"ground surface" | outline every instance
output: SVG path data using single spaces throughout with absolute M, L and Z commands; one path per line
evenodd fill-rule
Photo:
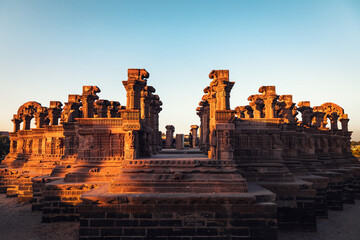
M 317 233 L 295 232 L 288 233 L 286 232 L 279 232 L 279 240 L 360 240 L 360 201 L 357 201 L 356 204 L 350 205 L 344 205 L 344 211 L 329 211 L 329 219 L 317 219 Z
M 0 194 L 0 240 L 57 240 L 74 240 L 78 238 L 78 231 L 79 223 L 75 222 L 45 223 L 41 223 L 41 212 L 36 211 L 32 213 L 30 204 L 25 204 L 17 203 L 17 198 L 7 198 L 5 194 Z M 318 233 L 313 233 L 293 232 L 289 233 L 283 232 L 279 232 L 279 240 L 340 240 L 344 239 L 349 240 L 360 240 L 360 200 L 354 205 L 345 205 L 344 211 L 329 211 L 329 219 L 318 219 Z
M 47 239 L 55 240 L 73 240 L 78 239 L 78 231 L 79 223 L 77 222 L 46 223 L 41 223 L 42 212 L 36 211 L 31 211 L 31 205 L 18 203 L 16 198 L 7 198 L 5 194 L 0 194 L 0 240 L 49 240 Z

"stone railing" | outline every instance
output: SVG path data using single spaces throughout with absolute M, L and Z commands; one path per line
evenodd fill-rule
M 241 119 L 243 120 L 253 122 L 269 123 L 276 124 L 280 124 L 282 120 L 281 118 L 247 118 L 245 119 Z
M 64 129 L 62 125 L 48 125 L 50 126 L 45 125 L 44 127 L 46 131 L 63 131 Z
M 123 119 L 125 120 L 123 121 L 130 122 L 139 122 L 140 118 L 140 111 L 135 109 L 136 110 L 129 110 L 127 109 L 121 112 L 123 113 L 121 114 Z
M 121 126 L 123 123 L 123 119 L 121 118 L 77 118 L 76 121 L 82 126 L 107 126 L 105 127 L 112 126 Z
M 18 132 L 18 136 L 29 136 L 33 135 L 33 131 L 31 130 L 19 130 Z
M 233 122 L 235 118 L 235 111 L 231 110 L 217 110 L 215 114 L 215 117 L 216 123 L 226 123 Z

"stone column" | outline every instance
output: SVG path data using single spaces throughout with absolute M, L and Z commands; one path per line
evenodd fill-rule
M 138 149 L 137 145 L 137 135 L 136 137 L 137 132 L 135 131 L 129 131 L 127 132 L 126 132 L 124 140 L 124 158 L 128 160 L 135 159 L 137 158 L 137 153 L 136 149 Z
M 173 136 L 175 129 L 173 125 L 167 125 L 166 128 L 166 143 L 165 147 L 168 148 L 172 148 L 173 146 Z
M 22 121 L 21 119 L 16 116 L 18 115 L 14 115 L 12 120 L 11 120 L 14 124 L 14 132 L 16 132 L 20 130 L 20 124 Z
M 144 69 L 128 69 L 128 79 L 127 81 L 123 81 L 123 84 L 127 92 L 127 106 L 126 104 L 127 109 L 141 109 L 141 92 L 146 85 L 147 80 L 145 80 L 149 77 L 149 73 Z
M 107 118 L 107 112 L 109 105 L 110 107 L 110 102 L 107 100 L 106 100 L 100 99 L 102 100 L 97 100 L 95 103 L 96 115 L 97 118 Z
M 302 101 L 298 103 L 298 109 L 301 113 L 302 121 L 302 125 L 305 126 L 311 126 L 311 120 L 312 114 L 313 112 L 311 107 L 310 106 L 310 101 Z
M 216 124 L 216 133 L 214 137 L 216 138 L 212 140 L 217 142 L 213 142 L 212 145 L 216 144 L 216 154 L 212 156 L 212 159 L 223 160 L 228 161 L 232 161 L 233 159 L 234 146 L 233 141 L 233 133 L 235 129 L 235 124 L 230 120 L 235 118 L 235 112 L 230 112 L 226 114 L 229 115 L 229 121 Z
M 155 109 L 154 118 L 154 127 L 155 125 L 154 131 L 155 139 L 156 139 L 155 143 L 157 144 L 156 148 L 156 152 L 158 152 L 160 151 L 162 146 L 161 139 L 161 132 L 159 130 L 159 114 L 162 109 L 160 106 L 162 105 L 161 101 L 158 101 L 158 102 Z
M 197 147 L 198 143 L 197 145 L 198 141 L 198 136 L 197 131 L 199 127 L 196 125 L 191 125 L 191 131 L 190 129 L 193 138 L 192 140 L 192 144 L 193 148 Z
M 175 145 L 177 150 L 183 150 L 184 148 L 184 134 L 176 134 L 176 138 Z
M 43 126 L 45 123 L 45 121 L 46 113 L 42 112 L 36 112 L 35 115 L 35 122 L 36 128 L 43 128 Z
M 265 118 L 274 118 L 275 116 L 275 105 L 276 101 L 278 98 L 277 94 L 276 96 L 275 86 L 263 86 L 259 88 L 259 93 L 262 93 L 262 98 L 264 102 L 265 108 L 264 106 Z
M 280 116 L 282 119 L 284 123 L 292 124 L 296 124 L 297 120 L 296 115 L 298 114 L 296 108 L 295 103 L 293 103 L 292 99 L 292 95 L 282 95 L 279 97 L 279 101 L 278 103 L 280 107 Z
M 197 114 L 200 118 L 201 125 L 200 126 L 200 140 L 198 145 L 199 145 L 201 151 L 205 153 L 207 153 L 209 146 L 209 140 L 208 142 L 209 136 L 209 105 L 207 101 L 203 99 L 199 104 L 199 106 L 197 109 Z M 206 96 L 202 97 L 205 98 L 206 98 Z
M 198 117 L 199 115 L 200 121 L 200 125 L 199 136 L 200 134 L 199 139 L 199 146 L 200 150 L 203 150 L 203 143 L 202 145 L 203 137 L 203 129 L 204 125 L 203 116 L 203 107 L 201 106 L 196 109 L 197 113 Z
M 317 127 L 318 128 L 322 128 L 323 124 L 324 118 L 325 113 L 320 112 L 316 112 L 314 113 L 315 121 L 313 122 L 313 126 Z
M 330 120 L 331 124 L 331 130 L 338 130 L 338 124 L 337 126 L 339 115 L 335 112 L 332 113 L 332 114 L 328 116 Z
M 244 106 L 239 106 L 235 108 L 236 114 L 238 118 L 244 118 L 246 119 L 253 118 L 253 109 L 248 105 Z
M 348 121 L 349 123 L 348 115 L 346 114 L 344 114 L 340 120 L 342 127 L 342 131 L 347 132 L 348 132 Z
M 141 113 L 140 111 L 141 118 L 147 127 L 153 128 L 152 123 L 151 114 L 152 116 L 151 108 L 151 104 L 152 106 L 154 98 L 153 94 L 155 91 L 155 89 L 151 86 L 145 86 L 141 92 L 141 97 L 140 101 L 141 109 Z
M 120 103 L 116 101 L 110 101 L 110 105 L 107 108 L 107 118 L 112 118 L 116 117 L 118 109 L 118 108 L 120 105 Z
M 206 88 L 204 91 L 208 93 L 205 99 L 208 103 L 209 104 L 208 109 L 208 132 L 207 130 L 208 138 L 208 147 L 207 151 L 209 159 L 210 158 L 215 158 L 216 146 L 216 141 L 217 143 L 216 136 L 216 129 L 215 131 L 216 123 L 215 115 L 216 111 L 216 102 L 215 93 L 211 91 L 211 88 Z
M 252 108 L 253 112 L 253 117 L 256 118 L 263 118 L 264 116 L 263 110 L 265 105 L 263 100 L 262 100 L 260 95 L 252 95 L 248 97 L 248 101 L 250 101 L 249 106 Z
M 62 110 L 62 103 L 58 101 L 50 101 L 50 107 L 48 109 L 48 116 L 50 120 L 50 125 L 58 125 L 58 120 L 61 116 Z
M 206 88 L 204 92 L 209 94 L 203 99 L 208 101 L 210 105 L 210 149 L 208 153 L 208 157 L 212 159 L 223 160 L 232 160 L 233 156 L 233 150 L 231 140 L 232 131 L 235 130 L 235 126 L 232 122 L 235 117 L 235 111 L 230 110 L 230 92 L 235 82 L 229 82 L 229 70 L 213 70 L 209 75 L 209 79 L 213 79 L 210 84 L 210 88 Z
M 204 105 L 204 107 L 203 120 L 204 124 L 202 128 L 203 134 L 203 141 L 202 141 L 204 148 L 204 153 L 207 153 L 209 149 L 209 136 L 210 132 L 209 123 L 209 105 L 206 101 L 206 105 Z
M 24 115 L 26 116 L 23 116 L 23 130 L 30 130 L 30 126 L 32 117 L 28 115 Z
M 323 112 L 323 107 L 319 106 L 315 106 L 313 109 L 314 112 L 313 115 L 315 117 L 315 121 L 313 122 L 313 126 L 317 127 L 318 128 L 325 128 L 324 125 L 324 120 L 325 112 Z
M 158 151 L 162 150 L 162 146 L 163 148 L 162 143 L 162 132 L 160 131 L 158 131 L 158 142 L 159 140 L 158 145 L 159 143 L 158 147 Z
M 229 81 L 229 70 L 212 70 L 212 71 L 209 75 L 209 79 L 213 79 L 211 83 L 210 82 L 210 87 L 213 87 L 216 93 L 216 110 L 225 110 L 230 109 L 230 92 L 232 88 L 235 83 Z
M 100 92 L 100 89 L 96 86 L 83 86 L 83 93 L 81 98 L 83 107 L 82 106 L 83 116 L 85 118 L 93 118 L 94 116 L 94 101 L 100 98 L 95 94 Z

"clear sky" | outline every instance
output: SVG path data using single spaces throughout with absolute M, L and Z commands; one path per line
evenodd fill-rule
M 12 116 L 23 103 L 31 100 L 40 102 L 44 106 L 48 106 L 50 100 L 67 101 L 67 94 L 81 93 L 83 85 L 96 85 L 101 89 L 100 98 L 119 101 L 126 105 L 126 94 L 121 82 L 127 78 L 127 68 L 144 68 L 151 74 L 147 84 L 154 86 L 163 102 L 163 110 L 160 114 L 160 129 L 165 132 L 165 125 L 174 124 L 176 133 L 188 133 L 191 124 L 200 124 L 195 110 L 203 94 L 202 90 L 209 84 L 208 75 L 212 69 L 230 69 L 230 80 L 236 82 L 231 94 L 231 108 L 247 104 L 247 96 L 257 93 L 258 88 L 263 85 L 276 85 L 278 94 L 293 94 L 295 102 L 309 100 L 313 106 L 328 102 L 333 102 L 343 107 L 350 117 L 349 128 L 354 131 L 353 140 L 360 140 L 360 1 L 333 0 L 251 1 L 149 1 L 63 1 L 0 0 L 0 130 L 13 131 Z

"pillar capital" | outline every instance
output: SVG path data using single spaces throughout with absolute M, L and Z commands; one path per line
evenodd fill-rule
M 191 125 L 191 130 L 195 129 L 196 130 L 200 127 L 197 125 Z
M 165 127 L 167 131 L 175 131 L 175 127 L 172 125 L 166 125 Z

